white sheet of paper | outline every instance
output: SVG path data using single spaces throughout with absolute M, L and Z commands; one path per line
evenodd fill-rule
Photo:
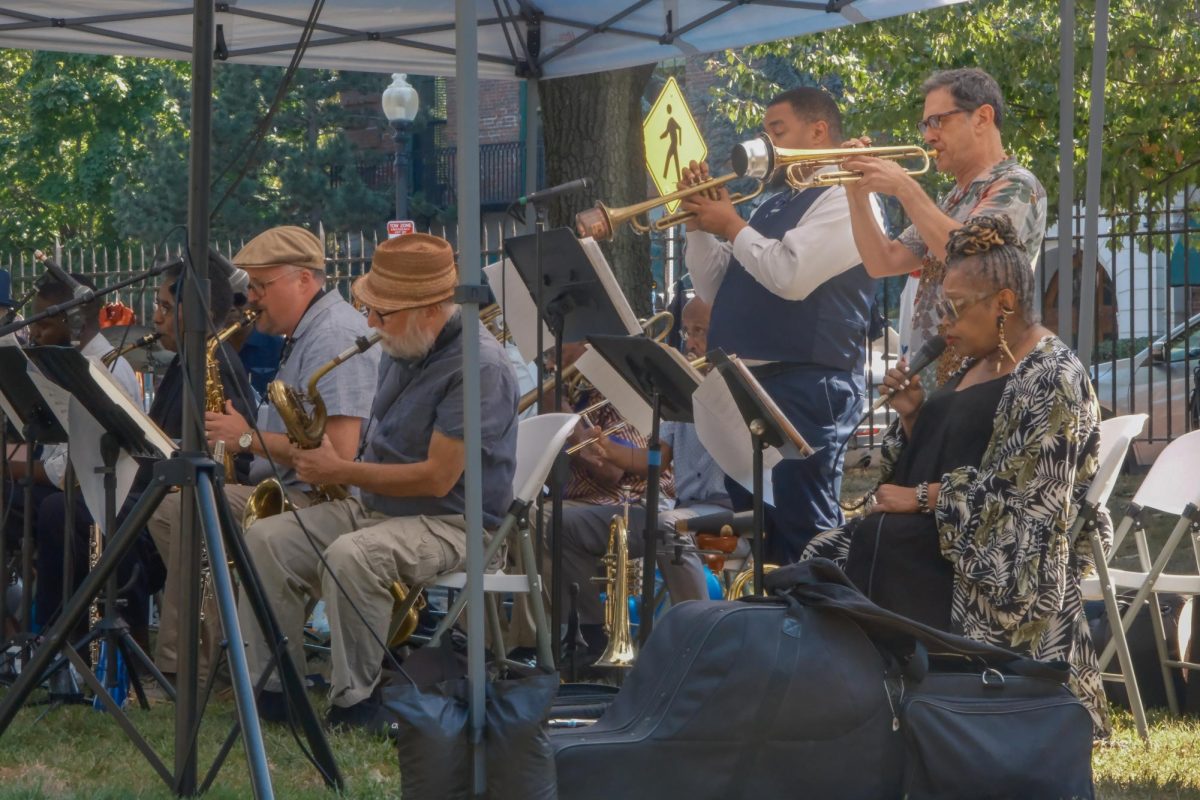
M 10 404 L 4 395 L 0 392 L 0 410 L 6 418 L 13 421 L 14 427 L 18 428 L 22 427 L 19 423 L 22 418 Z M 0 337 L 0 347 L 11 347 L 19 349 L 20 345 L 14 334 L 10 333 Z
M 598 243 L 591 237 L 580 239 L 580 245 L 596 272 L 601 283 L 614 305 L 629 335 L 642 334 L 642 327 L 622 291 Z
M 104 465 L 99 442 L 105 430 L 83 404 L 72 396 L 70 400 L 70 421 L 68 427 L 70 441 L 69 456 L 80 486 L 84 501 L 94 520 L 106 535 L 105 516 L 104 475 L 96 470 Z M 116 479 L 115 509 L 119 511 L 129 492 L 137 472 L 137 463 L 126 451 L 120 450 L 116 466 Z
M 701 442 L 724 472 L 749 491 L 753 492 L 753 459 L 751 434 L 743 422 L 741 413 L 725 381 L 714 369 L 704 379 L 692 398 L 697 435 Z M 772 469 L 784 458 L 779 449 L 771 447 L 763 452 L 763 497 L 766 504 L 773 505 Z
M 575 363 L 581 372 L 603 396 L 609 400 L 617 411 L 636 431 L 644 436 L 648 436 L 652 426 L 652 410 L 649 405 L 602 356 L 589 345 Z
M 71 396 L 67 391 L 43 375 L 32 362 L 28 362 L 28 374 L 31 380 L 45 399 L 49 408 L 64 430 L 69 430 L 70 404 Z
M 528 362 L 536 362 L 538 355 L 536 345 L 538 315 L 535 302 L 522 281 L 517 270 L 510 260 L 503 259 L 484 267 L 484 273 L 489 286 L 503 309 L 504 320 L 521 355 Z M 549 328 L 542 322 L 544 348 L 548 349 L 554 345 L 554 338 Z

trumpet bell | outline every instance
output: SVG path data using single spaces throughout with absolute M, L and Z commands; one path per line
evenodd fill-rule
M 593 207 L 577 213 L 575 220 L 576 231 L 580 238 L 590 237 L 598 241 L 606 241 L 614 236 L 614 227 L 608 207 L 602 203 L 598 203 Z
M 867 156 L 889 160 L 916 162 L 905 170 L 909 175 L 918 176 L 928 172 L 935 152 L 916 145 L 817 149 L 787 148 L 775 147 L 764 133 L 753 139 L 737 144 L 730 155 L 734 170 L 739 176 L 764 181 L 779 170 L 785 170 L 787 181 L 792 188 L 799 189 L 821 186 L 838 185 L 859 180 L 862 174 L 846 170 L 839 170 L 818 174 L 812 174 L 821 168 L 840 165 L 844 160 L 857 156 Z

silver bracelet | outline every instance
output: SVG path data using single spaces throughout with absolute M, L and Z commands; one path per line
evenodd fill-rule
M 930 507 L 928 495 L 929 483 L 926 481 L 918 484 L 915 488 L 918 511 L 925 514 L 933 514 L 934 510 Z

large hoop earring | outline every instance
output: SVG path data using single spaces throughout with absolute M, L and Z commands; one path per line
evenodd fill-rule
M 1016 360 L 1009 347 L 1006 336 L 1006 318 L 1014 312 L 1012 310 L 1002 309 L 1001 314 L 997 319 L 998 335 L 999 340 L 998 348 L 1015 366 Z M 996 371 L 999 372 L 1001 365 L 1001 359 L 996 362 Z

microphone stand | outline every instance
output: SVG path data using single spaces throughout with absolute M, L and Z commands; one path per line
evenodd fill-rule
M 29 318 L 0 325 L 0 336 L 7 335 L 44 319 L 65 314 L 69 316 L 72 311 L 97 298 L 158 275 L 169 269 L 182 264 L 182 258 L 174 261 L 155 266 L 143 273 L 90 292 L 86 295 L 73 297 L 66 301 L 49 307 Z

